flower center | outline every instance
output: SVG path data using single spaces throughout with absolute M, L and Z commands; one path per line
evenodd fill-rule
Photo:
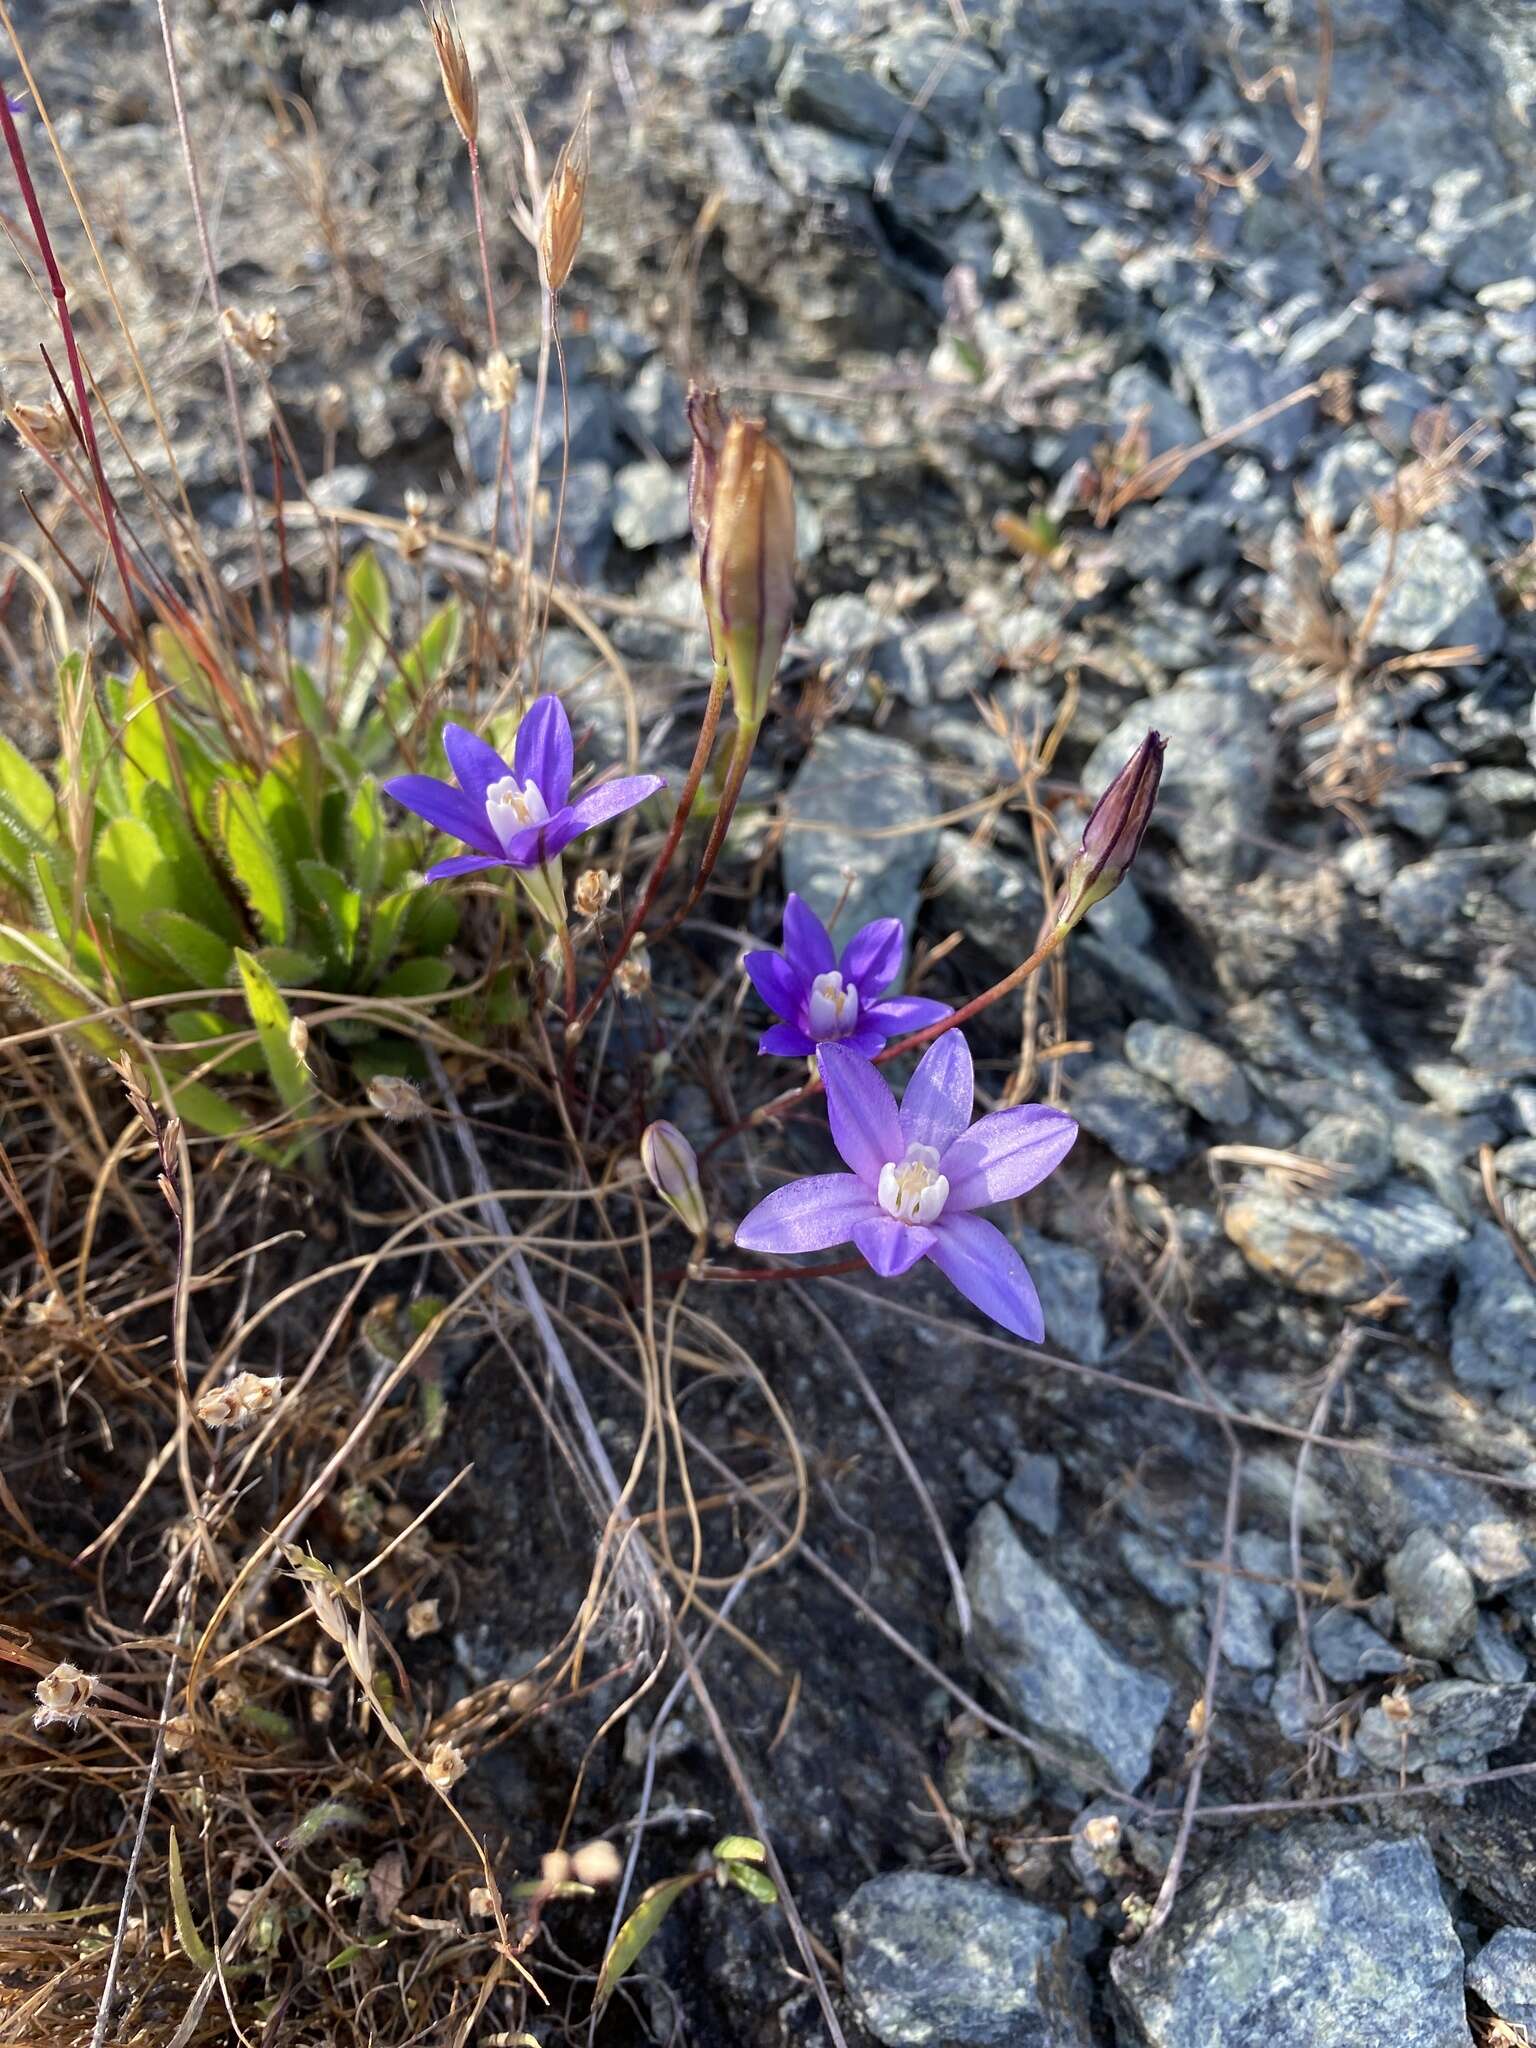
M 546 824 L 550 814 L 542 792 L 533 780 L 521 784 L 509 774 L 492 784 L 486 789 L 485 806 L 488 820 L 504 850 L 514 834 L 528 827 Z
M 942 1214 L 949 1194 L 949 1181 L 937 1170 L 940 1155 L 934 1148 L 914 1142 L 908 1146 L 903 1162 L 888 1162 L 882 1167 L 877 1187 L 877 1199 L 882 1210 L 896 1220 L 910 1224 L 931 1224 Z
M 856 987 L 845 986 L 841 972 L 827 971 L 816 976 L 812 983 L 807 1010 L 808 1024 L 811 1036 L 819 1041 L 845 1037 L 856 1028 L 859 1012 L 859 999 Z

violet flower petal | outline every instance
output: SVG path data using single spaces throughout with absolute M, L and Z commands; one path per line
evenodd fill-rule
M 570 807 L 579 832 L 589 830 L 640 804 L 665 786 L 665 778 L 651 774 L 616 779 L 591 788 Z
M 499 847 L 482 805 L 453 785 L 425 775 L 403 775 L 391 779 L 383 785 L 385 793 L 439 829 L 483 852 L 499 854 Z
M 818 1066 L 826 1093 L 831 1134 L 837 1150 L 847 1166 L 874 1190 L 884 1164 L 903 1158 L 905 1149 L 894 1096 L 880 1072 L 866 1059 L 841 1047 L 836 1041 L 826 1041 L 818 1051 Z
M 875 1273 L 883 1278 L 893 1278 L 908 1271 L 926 1253 L 932 1252 L 937 1241 L 937 1233 L 932 1227 L 903 1223 L 882 1213 L 856 1226 L 853 1232 L 853 1243 Z
M 808 1057 L 817 1050 L 817 1042 L 798 1026 L 791 1023 L 783 1023 L 769 1027 L 760 1037 L 758 1043 L 758 1054 L 792 1057 Z
M 526 785 L 530 780 L 538 787 L 551 814 L 565 806 L 569 793 L 574 761 L 571 727 L 564 707 L 557 695 L 543 694 L 530 705 L 518 727 L 514 746 L 514 771 L 519 782 Z
M 870 1190 L 853 1174 L 830 1174 L 794 1181 L 770 1194 L 752 1210 L 735 1231 L 735 1244 L 744 1249 L 780 1253 L 820 1251 L 849 1241 L 858 1225 L 880 1214 Z
M 757 993 L 772 1011 L 787 1022 L 793 1022 L 801 1015 L 806 993 L 803 983 L 779 953 L 758 949 L 745 955 L 742 964 Z
M 449 858 L 435 864 L 425 871 L 425 880 L 433 882 L 442 881 L 460 875 L 484 869 L 502 867 L 507 864 L 503 855 L 468 854 Z
M 861 1015 L 859 1024 L 850 1032 L 833 1041 L 843 1050 L 855 1053 L 872 1060 L 884 1047 L 888 1033 Z
M 903 1152 L 914 1143 L 929 1147 L 942 1156 L 970 1123 L 974 1094 L 973 1066 L 969 1047 L 961 1031 L 944 1032 L 924 1053 L 905 1090 L 900 1115 Z
M 894 996 L 861 1005 L 860 1020 L 878 1029 L 883 1040 L 922 1028 L 952 1014 L 952 1006 L 933 999 L 914 996 Z
M 1038 1344 L 1044 1337 L 1044 1322 L 1037 1292 L 1020 1255 L 1001 1231 L 981 1217 L 953 1209 L 953 1190 L 950 1201 L 934 1232 L 937 1241 L 928 1255 L 958 1290 L 987 1316 L 1021 1338 Z
M 506 762 L 489 743 L 462 726 L 448 722 L 443 728 L 443 746 L 455 778 L 468 797 L 483 810 L 486 792 L 491 785 L 512 773 Z
M 819 974 L 831 971 L 836 967 L 836 955 L 828 932 L 820 919 L 798 894 L 792 893 L 787 898 L 783 918 L 783 951 L 791 967 L 808 984 Z
M 892 917 L 872 921 L 856 932 L 843 949 L 838 963 L 844 982 L 857 988 L 862 1005 L 876 998 L 894 982 L 900 972 L 904 942 L 904 931 L 900 920 Z
M 950 1182 L 950 1205 L 969 1210 L 1022 1195 L 1043 1181 L 1066 1157 L 1079 1133 L 1076 1122 L 1064 1112 L 1040 1104 L 1005 1109 L 983 1117 L 946 1149 L 939 1167 Z

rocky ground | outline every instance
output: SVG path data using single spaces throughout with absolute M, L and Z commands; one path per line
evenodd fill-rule
M 931 1530 L 824 1330 L 790 1294 L 721 1310 L 788 1404 L 815 1472 L 808 1556 L 746 1593 L 735 1617 L 800 1686 L 797 1712 L 741 1651 L 719 1651 L 719 1684 L 807 1920 L 840 1966 L 843 2024 L 885 2043 L 1454 2048 L 1536 2020 L 1536 1781 L 1519 1776 L 1536 1643 L 1536 744 L 1536 230 L 1533 42 L 1516 6 L 1158 0 L 778 0 L 652 5 L 462 2 L 497 136 L 513 90 L 548 143 L 592 92 L 595 144 L 587 242 L 570 298 L 569 576 L 630 604 L 607 622 L 638 689 L 649 756 L 687 753 L 702 649 L 687 539 L 681 380 L 699 369 L 769 415 L 800 485 L 803 611 L 755 793 L 783 811 L 732 942 L 775 935 L 783 891 L 908 923 L 933 992 L 961 1000 L 1030 949 L 1044 907 L 1035 849 L 1015 788 L 1028 748 L 1071 710 L 1045 789 L 1064 833 L 1150 723 L 1169 736 L 1163 804 L 1134 881 L 1094 915 L 1026 1037 L 1034 1087 L 1056 1089 L 1089 1135 L 1015 1226 L 1045 1298 L 1049 1355 L 993 1343 L 915 1274 L 876 1303 L 831 1284 L 818 1297 L 878 1385 L 964 1562 L 974 1626 L 963 1636 Z M 466 181 L 412 0 L 189 5 L 180 28 L 230 298 L 281 307 L 295 346 L 273 380 L 333 503 L 394 512 L 419 487 L 441 520 L 484 532 L 498 421 L 475 401 L 448 418 L 431 385 L 434 344 L 484 353 Z M 13 11 L 153 362 L 191 489 L 235 560 L 241 505 L 194 273 L 151 7 L 23 0 Z M 462 1512 L 476 1561 L 444 1685 L 517 1675 L 562 1624 L 586 1561 L 487 1359 L 464 1382 L 479 1494 Z M 823 2023 L 774 1918 L 703 1887 L 667 1923 L 622 2024 L 700 2043 L 821 2039 Z M 659 1875 L 740 1817 L 703 1725 L 685 1704 L 658 1745 Z M 514 1830 L 561 1800 L 600 1710 L 482 1766 L 479 1796 Z M 616 745 L 617 697 L 584 641 L 556 628 L 544 673 Z M 630 1812 L 645 1745 L 599 1753 L 587 1794 L 597 1826 Z M 0 308 L 5 380 L 31 400 L 37 305 L 9 288 Z M 537 338 L 529 267 L 503 223 L 497 237 L 511 347 Z M 1147 1938 L 1195 1757 L 1204 1770 L 1171 1918 Z M 702 1140 L 728 1106 L 691 1072 L 668 1108 Z M 1020 1057 L 1017 1012 L 975 1041 L 993 1090 Z M 689 1414 L 720 1445 L 761 1421 L 707 1390 Z M 888 1619 L 929 1668 L 853 1611 L 829 1571 Z M 1212 1403 L 1244 1418 L 1238 1485 Z M 337 385 L 346 419 L 328 450 L 321 394 Z M 956 1687 L 1036 1747 L 986 1729 Z M 83 270 L 87 333 L 111 345 Z M 790 1142 L 824 1166 L 813 1126 Z

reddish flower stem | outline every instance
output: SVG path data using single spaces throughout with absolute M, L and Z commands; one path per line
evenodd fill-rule
M 723 846 L 750 762 L 760 726 L 739 726 L 713 824 L 700 863 L 699 870 L 685 902 L 666 922 L 655 937 L 660 938 L 671 932 L 688 914 L 703 895 Z

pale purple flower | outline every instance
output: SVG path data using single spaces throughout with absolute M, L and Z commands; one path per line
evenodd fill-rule
M 657 775 L 625 777 L 596 785 L 573 803 L 567 802 L 573 769 L 573 744 L 569 719 L 559 698 L 544 694 L 530 706 L 517 729 L 512 767 L 486 742 L 459 725 L 446 724 L 442 740 L 457 785 L 422 775 L 397 776 L 384 785 L 387 794 L 440 830 L 464 842 L 472 851 L 446 859 L 426 870 L 429 882 L 500 865 L 526 871 L 554 860 L 571 840 L 632 808 L 666 785 Z
M 1062 1111 L 1036 1105 L 1000 1110 L 972 1124 L 973 1072 L 970 1051 L 959 1030 L 950 1030 L 931 1044 L 907 1085 L 901 1108 L 873 1063 L 840 1045 L 825 1044 L 818 1054 L 834 1144 L 850 1171 L 806 1178 L 780 1188 L 761 1201 L 737 1229 L 735 1243 L 745 1249 L 782 1254 L 819 1251 L 851 1241 L 878 1275 L 894 1278 L 925 1257 L 931 1259 L 963 1295 L 1004 1328 L 1034 1343 L 1043 1339 L 1044 1325 L 1038 1297 L 1023 1261 L 1003 1232 L 973 1211 L 1030 1191 L 1061 1163 L 1077 1137 L 1077 1124 Z
M 783 1022 L 768 1029 L 758 1041 L 760 1054 L 811 1055 L 824 1043 L 835 1040 L 854 1052 L 873 1055 L 895 1034 L 921 1028 L 950 1014 L 950 1006 L 927 998 L 883 995 L 900 974 L 904 929 L 897 918 L 877 919 L 855 933 L 838 956 L 824 924 L 798 894 L 789 894 L 783 917 L 783 952 L 754 951 L 742 962 L 758 993 Z

